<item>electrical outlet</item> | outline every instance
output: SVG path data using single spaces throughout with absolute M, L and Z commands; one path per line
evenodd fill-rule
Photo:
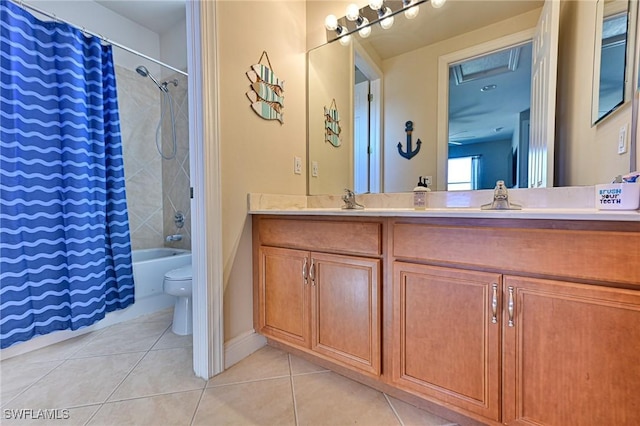
M 425 176 L 424 175 L 423 180 L 426 185 L 431 185 L 432 183 L 432 176 Z
M 312 177 L 318 177 L 319 173 L 318 161 L 317 163 L 317 161 L 312 161 Z
M 620 128 L 619 133 L 618 144 L 618 148 L 617 150 L 618 154 L 622 154 L 626 153 L 627 149 L 627 126 L 626 124 L 621 127 Z
M 302 174 L 302 160 L 300 157 L 296 156 L 294 156 L 294 174 Z

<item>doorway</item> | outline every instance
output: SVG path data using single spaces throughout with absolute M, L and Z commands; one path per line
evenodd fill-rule
M 497 180 L 504 180 L 509 187 L 520 187 L 520 180 L 517 174 L 518 164 L 527 163 L 529 134 L 523 131 L 525 118 L 529 118 L 531 102 L 532 41 L 485 53 L 478 56 L 449 64 L 448 127 L 449 131 L 447 184 L 448 190 L 479 189 L 493 189 Z M 460 165 L 468 163 L 461 160 L 471 158 L 466 175 L 477 177 L 470 181 L 471 187 L 460 184 Z M 526 186 L 526 167 L 521 171 Z
M 527 163 L 528 187 L 553 187 L 555 136 L 555 99 L 557 76 L 557 62 L 559 27 L 559 1 L 545 1 L 536 27 L 509 35 L 455 52 L 440 57 L 438 63 L 438 95 L 439 99 L 437 121 L 437 163 L 439 167 L 437 173 L 437 190 L 445 190 L 447 183 L 447 167 L 449 155 L 449 65 L 478 57 L 490 52 L 494 52 L 529 42 L 533 42 L 531 60 L 531 105 L 529 118 L 522 117 L 521 126 L 530 125 Z M 520 149 L 513 149 L 510 155 L 517 154 L 520 158 L 524 158 Z
M 354 88 L 354 133 L 353 172 L 354 192 L 359 193 L 378 193 L 382 191 L 382 175 L 381 136 L 382 74 L 365 53 L 356 47 L 355 51 Z

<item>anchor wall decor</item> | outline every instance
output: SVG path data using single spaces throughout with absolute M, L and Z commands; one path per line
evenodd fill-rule
M 405 131 L 407 135 L 406 138 L 406 152 L 402 152 L 402 144 L 400 141 L 397 146 L 399 154 L 403 157 L 407 159 L 411 159 L 413 157 L 419 152 L 422 141 L 419 138 L 416 142 L 416 149 L 412 151 L 412 142 L 413 122 L 408 120 L 405 124 Z

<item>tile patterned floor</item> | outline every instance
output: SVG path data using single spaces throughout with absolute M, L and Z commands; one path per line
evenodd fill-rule
M 85 425 L 89 426 L 108 425 L 343 425 L 352 424 L 373 425 L 403 425 L 450 426 L 448 421 L 279 350 L 269 347 L 263 348 L 223 373 L 207 381 L 195 377 L 191 367 L 192 349 L 191 336 L 177 336 L 171 332 L 171 310 L 158 313 L 116 325 L 23 355 L 0 362 L 0 401 L 2 425 Z M 29 414 L 37 417 L 39 409 L 58 409 L 57 415 L 66 419 L 44 419 L 18 420 L 10 417 L 20 409 L 32 410 Z

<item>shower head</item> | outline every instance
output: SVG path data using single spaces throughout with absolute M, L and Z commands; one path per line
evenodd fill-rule
M 147 77 L 149 72 L 148 73 L 148 69 L 144 66 L 139 66 L 136 68 L 136 72 L 142 76 L 145 77 Z
M 142 76 L 143 77 L 149 77 L 155 84 L 160 90 L 165 92 L 167 91 L 166 87 L 163 87 L 154 77 L 148 70 L 146 67 L 141 65 L 136 68 L 136 72 Z

